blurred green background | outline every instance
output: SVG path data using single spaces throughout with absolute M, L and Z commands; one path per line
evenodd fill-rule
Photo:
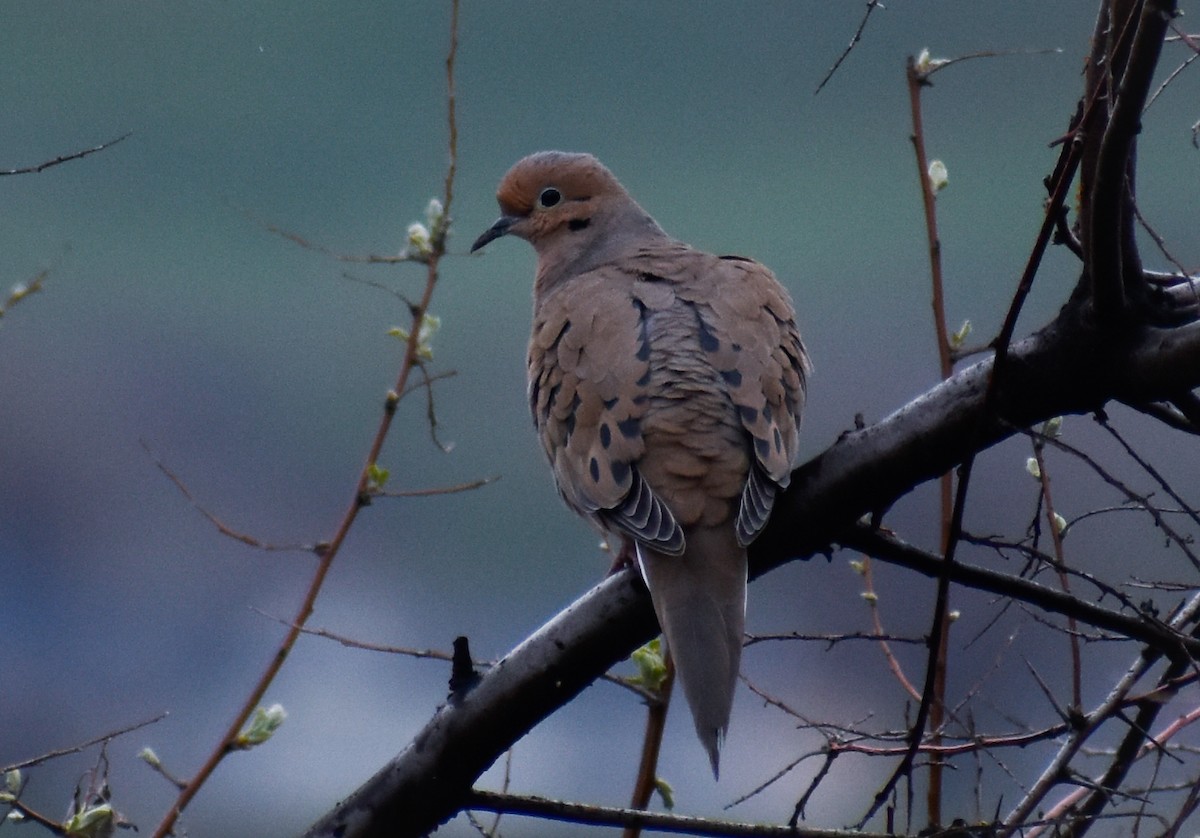
M 169 719 L 111 744 L 113 802 L 145 831 L 158 821 L 173 791 L 133 756 L 146 744 L 182 776 L 197 768 L 274 649 L 297 605 L 314 562 L 306 553 L 261 553 L 221 536 L 154 467 L 141 442 L 178 472 L 199 501 L 234 528 L 280 544 L 328 538 L 348 500 L 402 349 L 386 330 L 406 321 L 402 303 L 343 274 L 419 293 L 422 268 L 347 265 L 268 233 L 270 222 L 342 253 L 396 253 L 442 182 L 447 156 L 444 70 L 450 6 L 431 2 L 82 2 L 13 0 L 0 27 L 0 168 L 27 166 L 131 132 L 113 149 L 33 175 L 1 178 L 0 279 L 6 288 L 49 268 L 45 289 L 0 320 L 0 760 L 8 764 L 168 710 Z M 936 381 L 925 244 L 904 81 L 904 58 L 928 46 L 937 57 L 995 48 L 1061 48 L 1062 52 L 975 60 L 940 73 L 925 97 L 929 153 L 947 162 L 951 184 L 938 200 L 952 329 L 969 317 L 980 343 L 994 335 L 1036 232 L 1054 148 L 1078 97 L 1096 2 L 894 2 L 873 14 L 862 41 L 819 96 L 813 91 L 855 32 L 864 2 L 466 3 L 462 3 L 458 76 L 459 166 L 451 247 L 431 310 L 442 318 L 431 371 L 458 371 L 435 390 L 444 454 L 431 443 L 421 398 L 405 401 L 383 458 L 395 488 L 422 488 L 499 475 L 500 481 L 467 495 L 376 502 L 361 518 L 334 568 L 311 624 L 374 642 L 444 649 L 465 633 L 477 657 L 498 657 L 597 580 L 608 566 L 591 531 L 560 505 L 531 428 L 523 390 L 533 253 L 520 241 L 500 241 L 479 258 L 464 251 L 496 215 L 494 184 L 517 157 L 545 147 L 595 152 L 669 232 L 702 248 L 755 256 L 790 287 L 816 368 L 804 434 L 805 458 L 823 449 L 861 413 L 873 422 Z M 448 666 L 303 639 L 267 697 L 291 714 L 271 744 L 227 760 L 182 819 L 189 835 L 295 834 L 399 750 L 445 697 Z M 598 684 L 522 742 L 512 758 L 512 789 L 619 805 L 626 802 L 642 730 L 642 709 L 624 691 Z M 746 675 L 814 720 L 901 725 L 905 700 L 874 647 L 781 644 L 748 649 Z M 674 784 L 681 812 L 712 815 L 823 741 L 742 689 L 717 787 L 682 711 L 669 724 L 661 773 Z M 1189 140 L 1199 86 L 1187 73 L 1150 110 L 1142 146 L 1141 207 L 1167 241 L 1194 264 L 1197 154 Z M 1004 712 L 1034 724 L 1049 712 L 1007 641 L 1013 631 L 1043 638 L 1019 653 L 1054 670 L 1066 644 L 1010 614 L 965 653 L 960 650 L 999 610 L 987 597 L 957 593 L 964 615 L 950 678 L 959 696 L 1006 654 L 1010 677 L 989 680 L 980 724 L 1002 729 Z M 750 631 L 866 630 L 860 580 L 841 555 L 781 569 L 751 587 Z M 1019 441 L 983 457 L 968 528 L 1020 535 L 1036 503 Z M 1113 533 L 1098 525 L 1074 538 L 1079 562 L 1127 564 L 1133 550 L 1148 577 L 1175 573 L 1180 564 L 1145 527 Z M 814 824 L 854 821 L 892 763 L 849 759 L 835 770 L 807 810 Z M 916 636 L 927 629 L 931 582 L 881 566 L 876 580 L 888 630 Z M 94 751 L 31 770 L 26 802 L 59 816 Z M 1023 320 L 1022 334 L 1048 321 L 1076 280 L 1076 262 L 1052 248 Z M 1196 447 L 1116 411 L 1185 491 L 1196 475 Z M 729 816 L 784 820 L 820 762 L 811 759 Z M 932 545 L 936 531 L 934 495 L 922 489 L 900 502 L 888 521 L 909 539 Z M 1061 503 L 1075 513 L 1112 501 L 1065 460 L 1055 479 L 1080 478 Z M 1088 648 L 1093 700 L 1133 651 Z M 973 776 L 951 776 L 950 814 L 974 817 Z M 564 827 L 511 819 L 505 834 L 563 835 Z M 984 815 L 1019 792 L 1003 778 L 984 793 Z M 1067 422 L 1067 433 L 1111 456 L 1083 419 Z M 1016 774 L 1040 764 L 1046 749 L 1005 756 Z M 911 678 L 921 678 L 923 651 L 901 647 Z M 439 835 L 475 835 L 461 817 Z M 1165 70 L 1187 57 L 1168 47 Z

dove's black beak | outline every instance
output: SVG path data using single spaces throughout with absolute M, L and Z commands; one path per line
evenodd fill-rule
M 512 226 L 519 218 L 505 215 L 501 217 L 489 228 L 481 235 L 476 240 L 471 247 L 470 252 L 474 253 L 492 241 L 507 234 Z

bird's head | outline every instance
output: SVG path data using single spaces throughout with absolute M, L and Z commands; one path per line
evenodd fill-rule
M 496 238 L 511 234 L 529 241 L 539 253 L 568 242 L 581 244 L 594 236 L 593 222 L 609 205 L 631 200 L 617 179 L 591 154 L 545 151 L 530 155 L 517 162 L 503 177 L 497 191 L 497 199 L 502 213 L 499 219 L 474 242 L 471 251 L 477 251 Z
M 470 251 L 475 252 L 499 237 L 512 234 L 531 242 L 539 257 L 537 289 L 544 291 L 561 281 L 627 254 L 629 250 L 666 237 L 651 217 L 637 204 L 612 173 L 591 154 L 542 151 L 521 159 L 505 174 L 496 192 L 502 215 L 498 220 L 475 241 Z

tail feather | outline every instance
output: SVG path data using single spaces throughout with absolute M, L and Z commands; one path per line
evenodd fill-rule
M 650 591 L 654 606 L 702 744 L 707 749 L 715 778 L 719 775 L 719 751 L 728 727 L 734 691 L 738 677 L 745 621 L 747 553 L 737 542 L 733 527 L 694 529 L 687 532 L 684 554 L 672 556 L 638 545 L 639 564 Z

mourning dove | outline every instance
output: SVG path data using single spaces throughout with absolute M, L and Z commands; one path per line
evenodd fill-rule
M 594 156 L 549 150 L 521 159 L 503 178 L 496 194 L 503 215 L 472 245 L 472 252 L 509 233 L 529 241 L 538 253 L 532 333 L 528 353 L 528 396 L 536 428 L 562 497 L 572 509 L 622 541 L 622 555 L 637 559 L 715 778 L 739 669 L 745 619 L 747 548 L 766 524 L 777 491 L 787 485 L 796 452 L 810 362 L 797 330 L 789 295 L 767 268 L 749 258 L 710 255 L 669 237 Z

